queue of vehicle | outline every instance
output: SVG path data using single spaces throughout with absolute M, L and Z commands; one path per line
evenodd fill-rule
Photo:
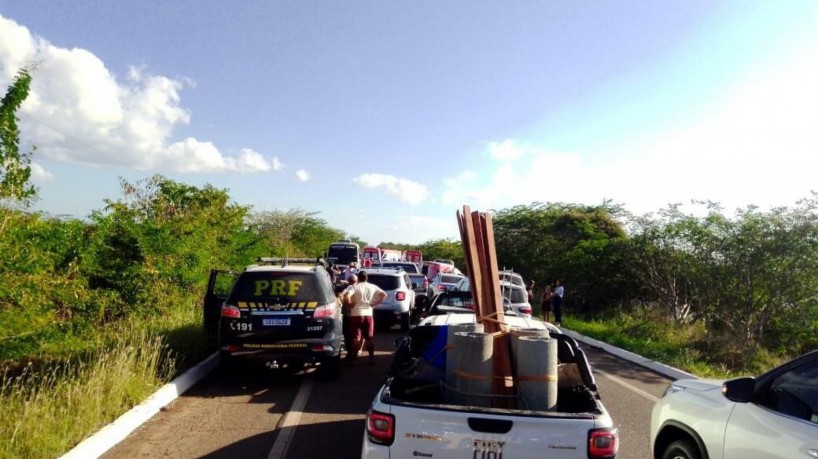
M 546 431 L 561 438 L 555 457 L 616 457 L 618 436 L 613 422 L 602 404 L 589 367 L 580 346 L 560 333 L 559 327 L 532 318 L 521 276 L 511 271 L 501 273 L 505 320 L 512 328 L 543 329 L 561 342 L 560 365 L 574 364 L 573 390 L 588 394 L 573 406 L 563 405 L 557 413 L 518 413 L 466 406 L 453 406 L 426 394 L 427 398 L 417 398 L 411 388 L 423 393 L 422 384 L 435 384 L 428 379 L 414 380 L 398 370 L 417 360 L 419 349 L 428 348 L 433 328 L 475 321 L 468 276 L 435 295 L 435 286 L 420 271 L 418 264 L 382 263 L 366 269 L 371 281 L 389 294 L 376 314 L 379 330 L 397 325 L 408 335 L 397 343 L 398 350 L 384 385 L 375 397 L 367 418 L 362 454 L 364 458 L 416 456 L 421 457 L 485 457 L 539 457 L 527 447 L 552 440 L 541 436 Z M 731 380 L 680 380 L 672 383 L 654 407 L 651 420 L 651 445 L 655 459 L 684 459 L 776 457 L 818 457 L 818 351 L 814 351 L 755 378 L 739 378 Z M 343 315 L 322 259 L 260 259 L 240 273 L 212 270 L 205 297 L 204 330 L 217 342 L 223 365 L 230 366 L 246 361 L 262 362 L 270 369 L 295 371 L 316 366 L 318 378 L 336 379 L 341 373 Z M 348 241 L 340 241 L 331 247 L 336 260 L 356 258 L 357 247 Z M 502 434 L 493 426 L 487 433 L 470 425 L 473 418 L 485 419 L 489 426 L 514 425 Z M 421 297 L 435 298 L 424 307 L 416 307 Z M 435 437 L 435 443 L 422 441 L 425 434 Z M 586 442 L 578 443 L 580 431 L 585 432 Z M 594 421 L 583 423 L 577 417 Z

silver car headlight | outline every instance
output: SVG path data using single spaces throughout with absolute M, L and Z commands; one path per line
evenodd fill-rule
M 674 393 L 682 391 L 686 388 L 684 386 L 678 385 L 674 383 L 671 383 L 666 389 L 662 397 L 665 397 Z

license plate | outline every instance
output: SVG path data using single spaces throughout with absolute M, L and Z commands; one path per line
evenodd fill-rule
M 290 318 L 263 318 L 263 326 L 290 326 Z

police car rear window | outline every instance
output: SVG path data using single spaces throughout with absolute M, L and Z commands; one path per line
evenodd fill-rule
M 321 285 L 316 275 L 309 273 L 277 272 L 269 271 L 258 271 L 256 272 L 245 272 L 239 277 L 231 293 L 229 301 L 255 301 L 274 300 L 278 302 L 318 302 L 324 304 L 334 301 Z
M 400 278 L 396 276 L 392 276 L 373 274 L 368 274 L 368 282 L 378 286 L 383 290 L 387 291 L 392 290 L 397 290 L 400 286 Z

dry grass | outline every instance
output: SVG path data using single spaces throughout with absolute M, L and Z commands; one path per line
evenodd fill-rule
M 0 382 L 0 458 L 52 458 L 61 455 L 91 433 L 110 422 L 132 406 L 138 403 L 168 379 L 175 369 L 166 349 L 159 337 L 142 329 L 124 326 L 112 345 L 85 357 L 54 365 L 49 370 L 36 372 L 32 366 L 17 377 L 3 376 Z

